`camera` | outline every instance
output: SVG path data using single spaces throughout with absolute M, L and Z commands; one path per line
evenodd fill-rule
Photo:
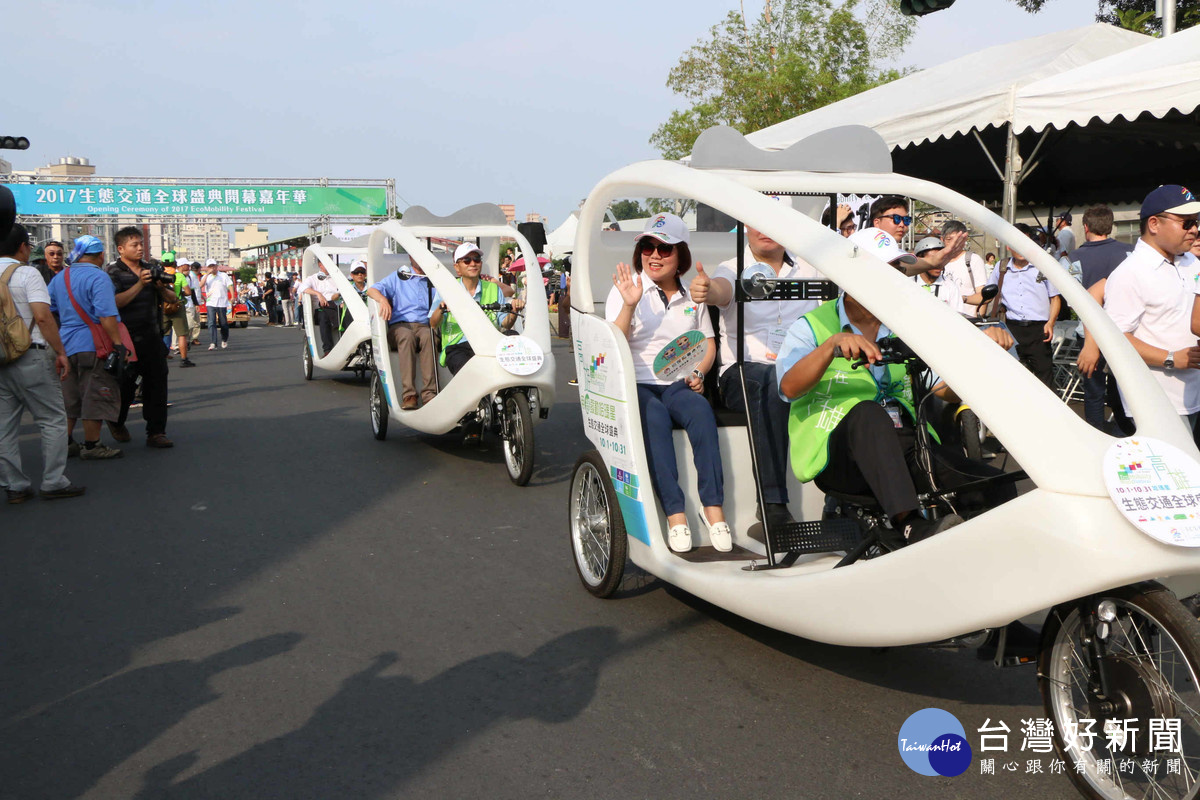
M 126 349 L 122 346 L 117 346 L 106 357 L 103 364 L 103 369 L 111 374 L 120 377 L 123 371 L 126 353 Z
M 149 267 L 151 275 L 151 281 L 167 286 L 173 287 L 175 282 L 175 275 L 168 274 L 162 263 L 158 262 L 152 262 Z

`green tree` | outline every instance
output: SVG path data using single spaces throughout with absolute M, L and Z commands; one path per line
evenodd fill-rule
M 248 264 L 240 267 L 237 272 L 237 278 L 240 283 L 246 283 L 255 282 L 257 275 L 257 267 L 253 264 Z
M 1160 35 L 1162 30 L 1161 22 L 1156 16 L 1156 0 L 1098 0 L 1095 21 L 1101 22 L 1152 35 Z M 1169 2 L 1176 2 L 1176 25 L 1178 31 L 1200 24 L 1200 0 L 1165 0 Z M 1013 0 L 1018 6 L 1031 13 L 1038 13 L 1050 0 Z
M 636 200 L 625 198 L 612 203 L 610 208 L 616 220 L 640 219 L 650 216 L 651 212 L 647 210 Z
M 666 86 L 692 103 L 687 109 L 674 111 L 649 140 L 668 159 L 687 155 L 701 130 L 724 123 L 746 134 L 832 103 L 901 76 L 901 71 L 883 68 L 882 63 L 899 55 L 915 30 L 916 20 L 900 15 L 896 0 L 766 0 L 761 14 L 749 22 L 743 11 L 732 11 L 710 31 L 710 35 L 687 51 L 669 74 Z M 855 13 L 862 8 L 866 23 Z

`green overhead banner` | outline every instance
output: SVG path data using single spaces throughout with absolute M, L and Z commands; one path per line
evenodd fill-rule
M 386 216 L 386 189 L 382 187 L 346 187 L 279 185 L 264 186 L 208 185 L 67 184 L 39 183 L 4 184 L 15 194 L 18 215 L 201 216 L 236 216 L 240 217 L 305 216 Z

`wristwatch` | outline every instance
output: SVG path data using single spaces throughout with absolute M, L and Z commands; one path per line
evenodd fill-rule
M 1165 357 L 1163 364 L 1163 368 L 1168 371 L 1172 371 L 1175 367 L 1174 358 L 1174 353 L 1172 352 Z

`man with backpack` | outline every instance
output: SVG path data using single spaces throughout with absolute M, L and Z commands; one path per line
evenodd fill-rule
M 50 307 L 50 297 L 38 270 L 26 265 L 31 251 L 28 233 L 22 225 L 16 225 L 0 243 L 0 480 L 5 486 L 7 503 L 19 504 L 33 496 L 32 483 L 22 470 L 18 439 L 22 412 L 28 410 L 41 431 L 43 467 L 40 495 L 45 499 L 59 499 L 83 495 L 85 488 L 71 483 L 64 474 L 68 455 L 67 422 L 59 380 L 70 368 Z

